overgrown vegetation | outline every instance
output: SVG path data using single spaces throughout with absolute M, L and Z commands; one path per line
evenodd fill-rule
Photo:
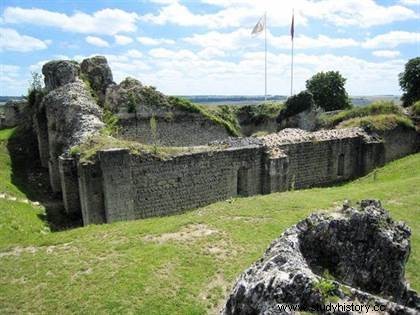
M 97 93 L 94 88 L 93 88 L 90 80 L 86 74 L 82 73 L 80 73 L 80 79 L 84 82 L 86 87 L 89 92 L 90 95 L 97 105 L 98 103 L 99 105 L 99 97 Z
M 94 135 L 90 137 L 83 143 L 70 149 L 70 155 L 80 155 L 80 161 L 83 163 L 89 163 L 93 161 L 99 151 L 110 149 L 127 149 L 131 154 L 138 155 L 149 155 L 159 159 L 167 159 L 174 155 L 189 152 L 200 152 L 218 149 L 215 147 L 200 146 L 192 147 L 161 147 L 156 144 L 144 144 L 134 141 L 118 139 L 104 133 L 99 135 Z
M 320 121 L 321 127 L 326 128 L 332 128 L 336 126 L 342 122 L 353 118 L 369 116 L 380 115 L 388 114 L 403 115 L 402 108 L 391 101 L 376 101 L 371 104 L 367 106 L 363 107 L 356 107 L 346 110 L 344 110 L 332 115 L 328 114 L 322 114 L 320 117 Z
M 338 125 L 338 128 L 361 127 L 367 130 L 378 131 L 382 131 L 391 130 L 397 127 L 402 127 L 411 129 L 415 129 L 413 123 L 408 117 L 400 115 L 390 114 L 386 114 L 382 115 L 371 115 L 363 117 L 354 118 L 344 121 Z
M 420 153 L 391 163 L 383 168 L 378 169 L 376 181 L 369 175 L 350 183 L 330 188 L 318 188 L 233 199 L 220 202 L 186 213 L 166 217 L 85 227 L 59 232 L 49 232 L 47 222 L 43 221 L 43 208 L 22 202 L 0 199 L 0 313 L 58 313 L 62 314 L 81 313 L 89 314 L 106 313 L 171 314 L 195 314 L 216 313 L 221 310 L 223 300 L 239 275 L 262 255 L 269 244 L 286 229 L 317 209 L 333 209 L 344 200 L 380 199 L 395 220 L 404 220 L 412 229 L 411 244 L 412 248 L 406 271 L 406 275 L 413 289 L 420 290 L 420 203 L 418 192 L 420 181 Z M 0 143 L 0 191 L 16 197 L 24 197 L 25 193 L 11 181 L 12 168 L 6 144 L 10 130 L 2 130 L 0 138 L 5 140 Z M 149 239 L 167 233 L 181 233 L 189 236 L 188 241 L 177 239 L 158 242 Z M 214 231 L 211 235 L 197 237 L 187 231 L 199 223 Z
M 337 289 L 337 287 L 332 280 L 324 278 L 320 278 L 315 284 L 314 287 L 321 295 L 324 301 L 330 301 L 335 297 L 335 293 Z
M 101 134 L 109 136 L 115 136 L 119 133 L 121 128 L 119 125 L 119 120 L 118 116 L 117 116 L 109 110 L 105 108 L 102 116 L 102 120 L 106 126 L 101 130 Z
M 236 106 L 237 109 L 235 114 L 239 117 L 246 117 L 242 122 L 245 124 L 250 124 L 250 123 L 258 125 L 270 119 L 273 119 L 277 117 L 282 109 L 284 109 L 284 104 L 275 102 L 268 102 L 270 103 L 265 103 L 257 105 Z
M 414 103 L 412 107 L 412 113 L 417 116 L 420 116 L 420 101 L 418 101 Z
M 295 95 L 291 96 L 286 100 L 285 107 L 283 108 L 278 116 L 277 121 L 281 122 L 280 121 L 287 118 L 298 114 L 302 112 L 310 109 L 314 107 L 315 105 L 313 97 L 311 93 L 307 91 L 303 91 Z
M 227 110 L 214 111 L 205 106 L 191 103 L 189 100 L 183 99 L 178 97 L 170 96 L 168 100 L 170 107 L 192 113 L 198 113 L 202 115 L 206 118 L 215 123 L 224 127 L 228 132 L 232 136 L 240 136 L 240 130 L 238 129 L 238 125 L 232 122 L 231 117 L 226 118 L 224 114 Z

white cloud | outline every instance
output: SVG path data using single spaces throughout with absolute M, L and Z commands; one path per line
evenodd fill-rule
M 25 24 L 29 24 L 59 28 L 65 31 L 77 33 L 85 33 L 114 35 L 123 32 L 132 32 L 136 30 L 136 22 L 139 16 L 135 13 L 131 13 L 118 9 L 111 9 L 107 8 L 96 12 L 90 15 L 82 12 L 77 12 L 72 15 L 34 8 L 30 9 L 26 9 L 18 7 L 8 7 L 4 10 L 3 17 L 4 23 Z
M 216 48 L 222 50 L 234 50 L 245 46 L 243 45 L 252 46 L 256 46 L 259 41 L 252 37 L 249 30 L 241 28 L 229 33 L 224 33 L 213 31 L 207 33 L 201 34 L 193 34 L 192 36 L 184 38 L 183 41 L 195 45 L 206 48 L 211 47 Z
M 210 59 L 218 57 L 223 57 L 226 55 L 224 51 L 220 49 L 213 47 L 209 47 L 205 48 L 198 53 L 199 56 L 205 59 Z
M 92 36 L 87 36 L 85 39 L 86 42 L 92 45 L 99 47 L 109 47 L 109 43 L 103 39 L 98 37 Z
M 319 35 L 315 38 L 310 37 L 303 35 L 299 35 L 294 38 L 294 47 L 297 49 L 305 49 L 328 48 L 337 48 L 352 47 L 359 46 L 359 44 L 356 40 L 349 38 L 334 38 L 323 35 Z M 279 36 L 280 37 L 273 36 L 270 32 L 268 39 L 272 45 L 278 48 L 283 49 L 289 49 L 291 45 L 291 39 L 289 35 Z
M 130 50 L 124 55 L 130 58 L 139 58 L 143 57 L 143 53 L 137 50 L 133 49 Z
M 251 35 L 249 30 L 241 28 L 229 33 L 223 33 L 215 31 L 211 31 L 203 34 L 194 34 L 191 36 L 183 39 L 185 42 L 205 48 L 212 48 L 226 51 L 231 50 L 243 49 L 243 48 L 260 46 L 263 39 L 263 36 L 256 37 Z M 353 47 L 361 45 L 356 40 L 349 38 L 334 38 L 323 35 L 319 35 L 315 38 L 310 37 L 303 35 L 295 37 L 294 44 L 296 49 L 334 48 Z M 291 39 L 289 35 L 275 36 L 268 30 L 267 35 L 268 44 L 279 49 L 290 49 L 291 45 Z
M 8 28 L 0 28 L 0 51 L 6 50 L 7 51 L 28 52 L 38 50 L 46 49 L 51 42 L 52 41 L 45 41 L 29 36 L 19 34 L 16 30 Z
M 137 41 L 144 45 L 151 46 L 166 45 L 170 45 L 175 44 L 175 41 L 171 39 L 158 38 L 144 37 L 137 37 Z
M 114 38 L 116 44 L 121 45 L 127 45 L 133 42 L 133 39 L 130 37 L 122 35 L 115 35 Z
M 341 27 L 346 26 L 368 27 L 392 23 L 392 22 L 413 19 L 418 17 L 414 11 L 401 5 L 393 5 L 389 6 L 381 5 L 372 0 L 348 0 L 344 1 L 330 0 L 315 1 L 303 0 L 286 1 L 270 0 L 262 0 L 258 1 L 252 0 L 202 0 L 202 2 L 219 6 L 220 10 L 210 14 L 193 13 L 187 6 L 175 1 L 167 1 L 166 5 L 163 5 L 157 14 L 147 14 L 141 17 L 143 20 L 157 24 L 165 24 L 170 23 L 185 26 L 202 26 L 213 29 L 220 28 L 247 26 L 251 28 L 264 11 L 268 11 L 268 26 L 290 26 L 292 9 L 295 8 L 295 24 L 307 24 L 309 19 L 315 19 L 322 20 Z
M 376 50 L 378 51 L 373 51 L 372 53 L 374 56 L 386 58 L 394 58 L 399 56 L 400 54 L 400 52 L 395 50 Z
M 400 0 L 399 3 L 401 3 L 403 5 L 411 6 L 420 5 L 420 4 L 419 0 Z
M 7 64 L 0 64 L 0 95 L 5 95 L 16 96 L 22 94 L 23 90 L 24 92 L 28 86 L 28 78 L 22 77 L 21 71 L 21 67 L 17 65 Z
M 387 33 L 376 36 L 367 40 L 363 44 L 363 48 L 394 48 L 402 44 L 409 44 L 420 43 L 420 33 L 411 32 L 403 31 L 392 31 Z

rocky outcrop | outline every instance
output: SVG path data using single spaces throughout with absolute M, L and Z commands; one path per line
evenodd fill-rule
M 82 61 L 81 66 L 81 72 L 90 83 L 90 87 L 94 90 L 97 95 L 99 99 L 99 103 L 102 105 L 104 104 L 106 91 L 109 86 L 115 85 L 113 78 L 112 72 L 105 57 L 101 56 L 93 56 L 95 57 L 88 58 Z
M 75 61 L 65 60 L 60 60 L 58 61 L 51 61 L 45 64 L 42 69 L 42 72 L 44 76 L 45 86 L 48 91 L 55 89 L 66 84 L 74 82 L 79 77 L 80 73 L 80 68 L 79 64 Z
M 287 310 L 280 311 L 279 305 L 297 304 L 306 309 L 321 309 L 329 299 L 344 303 L 355 301 L 381 306 L 384 314 L 417 314 L 420 310 L 420 300 L 416 293 L 410 290 L 404 278 L 404 269 L 410 253 L 410 230 L 405 224 L 394 222 L 378 201 L 364 200 L 357 209 L 345 205 L 336 213 L 314 214 L 285 231 L 281 236 L 270 245 L 262 259 L 253 265 L 240 276 L 230 296 L 222 313 L 227 314 L 293 314 Z M 324 278 L 328 274 L 329 279 Z
M 117 113 L 135 113 L 139 115 L 145 115 L 158 114 L 159 111 L 167 112 L 169 104 L 166 96 L 153 87 L 145 86 L 139 81 L 133 78 L 128 77 L 119 84 L 117 85 L 111 86 L 107 89 L 105 102 L 112 111 Z

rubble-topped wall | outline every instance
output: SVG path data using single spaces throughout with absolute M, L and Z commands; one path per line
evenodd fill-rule
M 363 174 L 375 167 L 383 164 L 383 151 L 375 149 L 384 147 L 381 141 L 372 139 L 365 133 L 357 128 L 348 130 L 312 133 L 295 130 L 286 130 L 268 137 L 235 139 L 218 142 L 214 149 L 208 152 L 183 154 L 164 160 L 148 156 L 131 154 L 125 149 L 108 150 L 99 152 L 95 175 L 100 178 L 91 179 L 91 171 L 79 172 L 81 187 L 82 210 L 85 224 L 118 221 L 165 215 L 197 207 L 221 200 L 240 195 L 244 196 L 281 191 L 288 189 L 324 185 L 350 179 Z M 104 199 L 91 202 L 92 195 Z M 366 159 L 371 163 L 365 164 Z M 103 206 L 103 210 L 97 206 Z

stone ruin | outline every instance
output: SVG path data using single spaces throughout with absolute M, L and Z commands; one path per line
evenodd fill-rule
M 33 125 L 37 136 L 40 160 L 43 166 L 48 168 L 51 186 L 54 192 L 61 193 L 67 215 L 82 217 L 84 224 L 97 224 L 172 214 L 236 196 L 247 196 L 336 183 L 358 177 L 391 160 L 417 151 L 418 135 L 413 130 L 397 130 L 384 135 L 370 134 L 360 129 L 325 130 L 310 132 L 297 129 L 285 129 L 264 137 L 230 138 L 226 129 L 199 113 L 191 112 L 168 106 L 170 98 L 151 87 L 145 86 L 137 80 L 128 78 L 117 84 L 113 83 L 112 73 L 104 57 L 98 56 L 84 60 L 81 64 L 74 61 L 59 60 L 46 63 L 43 68 L 47 95 L 33 109 Z M 106 149 L 98 150 L 90 161 L 82 161 L 79 154 L 72 154 L 71 149 L 87 141 L 94 136 L 100 136 L 104 126 L 104 110 L 112 111 L 119 119 L 119 132 L 115 137 L 131 143 L 150 143 L 152 136 L 150 129 L 150 117 L 157 118 L 159 145 L 184 146 L 190 148 L 177 149 L 165 157 L 149 152 L 134 152 L 122 144 Z
M 347 203 L 338 211 L 331 213 L 312 214 L 287 230 L 269 246 L 263 257 L 243 273 L 237 281 L 221 314 L 227 315 L 232 314 L 292 314 L 292 311 L 281 310 L 280 305 L 299 305 L 302 310 L 320 310 L 328 303 L 350 303 L 375 305 L 383 307 L 381 314 L 420 314 L 420 299 L 416 292 L 411 290 L 404 278 L 405 265 L 410 253 L 410 228 L 403 223 L 394 222 L 378 201 L 370 200 L 363 200 L 358 207 L 350 207 Z M 319 285 L 322 281 L 329 283 L 328 290 Z M 334 312 L 338 314 L 352 314 L 349 312 Z M 327 273 L 329 279 L 324 279 Z

